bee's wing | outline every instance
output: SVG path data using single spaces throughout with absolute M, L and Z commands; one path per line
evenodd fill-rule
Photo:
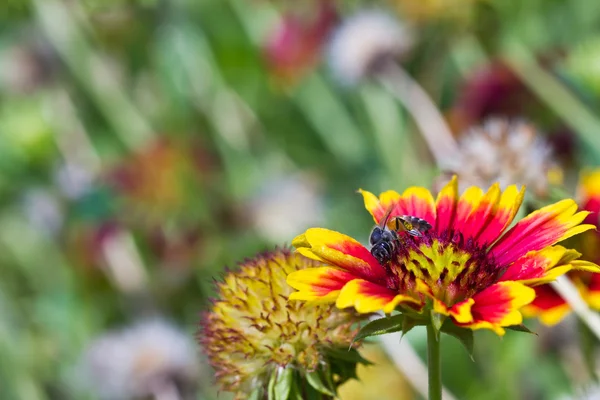
M 431 229 L 432 227 L 432 226 L 429 222 L 425 220 L 421 220 L 419 226 L 420 224 L 420 230 L 423 232 L 425 232 Z
M 407 233 L 413 236 L 420 237 L 424 236 L 423 235 L 421 231 L 417 229 L 410 229 L 412 230 L 408 230 Z

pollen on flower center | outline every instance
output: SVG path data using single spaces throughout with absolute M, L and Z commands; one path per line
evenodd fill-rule
M 409 236 L 403 237 L 396 257 L 387 269 L 394 277 L 390 280 L 396 283 L 395 289 L 402 293 L 413 291 L 417 284 L 417 280 L 421 280 L 430 287 L 435 297 L 446 304 L 451 305 L 470 297 L 496 281 L 503 271 L 497 264 L 491 255 L 487 251 L 472 240 L 465 240 L 463 234 L 455 230 L 450 229 L 439 234 L 434 231 L 428 231 L 420 238 Z

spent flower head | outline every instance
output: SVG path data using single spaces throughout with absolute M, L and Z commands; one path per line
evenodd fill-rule
M 216 372 L 216 379 L 223 390 L 235 393 L 237 399 L 252 397 L 258 399 L 271 398 L 275 386 L 285 394 L 276 398 L 288 398 L 312 391 L 333 395 L 338 385 L 354 375 L 356 362 L 363 361 L 355 350 L 347 351 L 356 332 L 354 325 L 358 320 L 356 313 L 337 309 L 331 304 L 308 305 L 298 302 L 288 302 L 288 297 L 294 291 L 286 283 L 286 276 L 294 272 L 322 266 L 322 263 L 284 249 L 259 255 L 241 264 L 238 272 L 229 272 L 218 286 L 218 293 L 212 307 L 203 317 L 199 340 Z
M 533 125 L 521 120 L 509 120 L 501 118 L 493 118 L 487 120 L 484 124 L 472 128 L 463 134 L 458 140 L 459 152 L 454 166 L 444 174 L 446 182 L 454 174 L 458 175 L 463 190 L 470 186 L 488 187 L 497 181 L 503 189 L 512 184 L 525 185 L 538 196 L 546 196 L 550 183 L 558 183 L 562 178 L 561 171 L 553 159 L 551 146 L 537 131 Z
M 330 302 L 342 309 L 351 307 L 362 313 L 381 311 L 388 313 L 398 309 L 418 323 L 437 325 L 449 320 L 456 326 L 473 330 L 485 328 L 503 336 L 506 327 L 521 324 L 522 316 L 519 309 L 534 300 L 535 291 L 530 287 L 549 282 L 572 269 L 598 271 L 599 267 L 593 263 L 577 260 L 580 253 L 554 244 L 572 236 L 593 228 L 591 224 L 581 225 L 588 212 L 578 212 L 574 200 L 564 200 L 533 212 L 509 228 L 521 205 L 525 191 L 512 185 L 501 191 L 499 184 L 492 185 L 487 192 L 474 185 L 459 196 L 457 180 L 455 176 L 441 191 L 435 201 L 430 191 L 422 187 L 410 187 L 402 194 L 392 191 L 383 192 L 379 197 L 361 190 L 366 207 L 377 224 L 389 232 L 390 245 L 374 245 L 375 249 L 387 248 L 387 258 L 374 250 L 370 251 L 356 240 L 340 233 L 322 228 L 313 228 L 294 239 L 293 244 L 301 254 L 329 265 L 293 272 L 288 277 L 288 283 L 298 291 L 289 296 L 296 300 Z M 416 233 L 412 219 L 402 216 L 414 216 L 429 222 L 431 229 Z M 373 234 L 370 242 L 379 242 Z

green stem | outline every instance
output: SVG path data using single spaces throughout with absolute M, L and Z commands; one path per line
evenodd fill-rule
M 578 319 L 578 329 L 579 333 L 580 345 L 581 352 L 584 358 L 585 364 L 589 374 L 590 380 L 595 381 L 599 380 L 596 374 L 595 351 L 596 344 L 598 340 L 593 333 L 585 323 Z
M 440 338 L 433 325 L 429 324 L 427 327 L 427 344 L 428 366 L 428 400 L 441 400 L 442 398 L 441 363 L 440 350 Z

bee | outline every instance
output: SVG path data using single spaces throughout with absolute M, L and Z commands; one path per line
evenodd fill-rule
M 388 222 L 390 218 L 391 207 L 383 219 L 381 223 L 372 230 L 369 240 L 371 247 L 371 253 L 378 261 L 381 265 L 385 265 L 391 260 L 400 244 L 399 232 L 405 232 L 411 236 L 422 237 L 424 233 L 432 227 L 427 221 L 418 217 L 405 215 L 397 216 L 392 219 L 392 230 L 388 226 Z
M 415 216 L 403 215 L 394 218 L 395 228 L 396 231 L 404 230 L 410 235 L 418 237 L 422 237 L 425 232 L 432 228 L 431 224 L 425 220 Z

